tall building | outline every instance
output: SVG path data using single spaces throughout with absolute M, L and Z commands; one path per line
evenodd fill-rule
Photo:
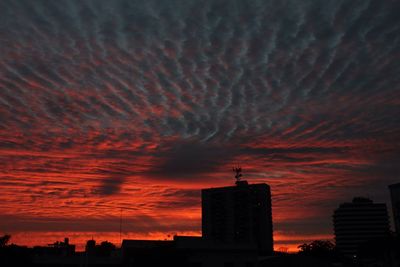
M 400 235 L 400 183 L 395 184 L 389 186 L 389 187 L 391 195 L 391 200 L 393 213 L 393 217 L 395 226 L 395 228 L 397 235 Z
M 270 186 L 264 183 L 260 184 L 248 184 L 247 181 L 240 181 L 240 176 L 235 177 L 238 179 L 235 186 L 204 189 L 202 191 L 202 228 L 203 238 L 223 243 L 254 244 L 262 254 L 269 254 L 273 252 L 273 234 Z
M 335 210 L 333 216 L 335 240 L 337 249 L 344 255 L 350 257 L 356 257 L 359 246 L 363 243 L 377 238 L 386 237 L 389 233 L 389 219 L 386 204 L 382 203 L 374 203 L 370 199 L 358 197 L 353 199 L 352 203 L 345 203 L 340 205 L 338 209 Z

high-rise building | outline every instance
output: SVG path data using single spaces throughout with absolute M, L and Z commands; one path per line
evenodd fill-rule
M 378 238 L 386 237 L 389 233 L 389 219 L 386 204 L 382 203 L 375 203 L 371 200 L 366 198 L 357 197 L 350 203 L 344 203 L 340 205 L 338 209 L 335 210 L 333 216 L 335 240 L 337 249 L 344 255 L 350 257 L 356 257 L 360 245 L 368 241 Z
M 271 204 L 271 199 L 270 186 L 264 183 L 260 184 L 248 184 L 247 181 L 240 181 L 239 175 L 237 178 L 236 186 L 202 189 L 202 232 L 204 238 L 218 242 L 225 243 L 239 243 L 244 244 L 246 243 L 256 245 L 260 253 L 269 254 L 273 252 L 273 234 Z
M 400 183 L 395 184 L 389 186 L 389 187 L 391 195 L 391 200 L 393 213 L 393 217 L 395 226 L 395 228 L 397 235 L 400 235 Z

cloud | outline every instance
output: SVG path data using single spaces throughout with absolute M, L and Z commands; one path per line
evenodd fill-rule
M 72 218 L 74 219 L 51 217 L 42 218 L 34 217 L 28 217 L 10 216 L 8 217 L 2 218 L 1 227 L 9 232 L 18 232 L 26 228 L 27 224 L 29 226 L 29 230 L 33 232 L 89 232 L 93 231 L 102 232 L 111 232 L 118 231 L 119 217 L 99 218 Z M 196 226 L 183 223 L 166 223 L 156 218 L 144 215 L 139 216 L 124 218 L 124 226 L 132 232 L 143 233 L 147 233 L 161 231 L 184 231 L 197 230 Z
M 113 176 L 107 179 L 103 179 L 100 186 L 96 189 L 95 188 L 94 193 L 98 193 L 102 195 L 110 195 L 115 194 L 119 192 L 122 184 L 123 184 L 124 180 L 124 178 L 119 176 Z
M 204 175 L 217 171 L 222 166 L 229 162 L 234 158 L 236 154 L 233 149 L 225 146 L 220 146 L 216 144 L 209 144 L 196 141 L 184 141 L 170 144 L 165 148 L 160 148 L 161 152 L 157 154 L 153 168 L 148 171 L 150 174 L 167 179 L 186 179 L 189 181 L 192 179 L 205 179 Z

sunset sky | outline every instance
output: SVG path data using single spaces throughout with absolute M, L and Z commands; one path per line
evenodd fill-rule
M 340 203 L 350 201 L 355 196 L 367 196 L 378 202 L 386 202 L 390 208 L 388 185 L 400 181 L 400 1 L 373 0 L 272 0 L 206 0 L 38 1 L 0 0 L 0 234 L 12 234 L 11 242 L 28 245 L 47 244 L 68 236 L 80 248 L 90 238 L 120 243 L 119 222 L 122 207 L 122 238 L 167 239 L 176 234 L 201 235 L 201 188 L 234 185 L 233 166 L 242 165 L 245 179 L 252 183 L 266 182 L 271 186 L 272 196 L 275 248 L 287 247 L 294 251 L 299 244 L 313 239 L 333 239 L 332 212 Z

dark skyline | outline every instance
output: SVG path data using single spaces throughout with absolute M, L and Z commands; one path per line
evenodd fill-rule
M 92 236 L 118 243 L 120 207 L 123 208 L 124 238 L 166 238 L 169 234 L 201 234 L 200 188 L 234 185 L 230 169 L 239 163 L 244 169 L 245 179 L 251 183 L 266 182 L 271 186 L 275 247 L 295 248 L 306 241 L 333 238 L 331 214 L 334 208 L 355 196 L 367 196 L 378 202 L 390 203 L 387 185 L 398 182 L 400 175 L 400 16 L 400 1 L 321 1 L 267 1 L 177 1 L 0 1 L 0 193 L 0 230 L 12 234 L 14 243 L 31 237 L 32 244 L 68 237 L 82 244 Z

